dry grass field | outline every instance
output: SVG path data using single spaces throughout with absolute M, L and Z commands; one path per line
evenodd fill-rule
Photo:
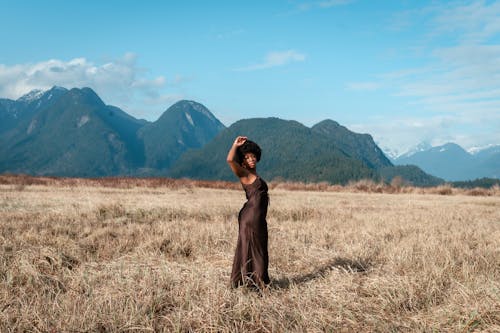
M 424 193 L 365 193 L 354 188 L 339 191 L 291 190 L 284 186 L 271 186 L 271 203 L 268 215 L 271 287 L 261 293 L 242 289 L 229 289 L 229 276 L 237 235 L 237 213 L 246 199 L 240 187 L 210 188 L 185 184 L 181 186 L 107 186 L 86 182 L 28 184 L 4 183 L 0 186 L 0 332 L 149 332 L 435 332 L 500 332 L 500 197 L 497 193 L 453 193 L 449 190 Z

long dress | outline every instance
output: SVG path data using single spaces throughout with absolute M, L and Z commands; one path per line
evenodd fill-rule
M 238 219 L 239 225 L 239 234 L 233 264 L 231 276 L 231 286 L 237 287 L 242 285 L 261 288 L 270 282 L 268 271 L 268 234 L 266 217 L 269 202 L 268 191 L 268 186 L 264 180 L 257 176 L 256 180 L 251 184 L 243 185 L 246 195 L 247 201 L 243 206 L 239 213 Z

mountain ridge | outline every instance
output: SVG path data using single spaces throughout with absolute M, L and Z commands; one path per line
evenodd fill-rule
M 378 169 L 383 167 L 392 166 L 391 161 L 386 157 L 384 153 L 377 145 L 370 134 L 362 134 L 353 132 L 349 130 L 335 121 L 330 119 L 326 119 L 310 127 L 314 132 L 322 134 L 326 136 L 341 149 L 351 156 L 363 161 L 369 166 Z
M 413 168 L 395 168 L 369 134 L 355 133 L 331 119 L 326 119 L 309 128 L 294 120 L 283 120 L 275 117 L 243 119 L 236 122 L 227 128 L 203 105 L 191 100 L 181 100 L 172 105 L 154 122 L 135 118 L 119 108 L 106 104 L 90 87 L 72 89 L 54 87 L 47 91 L 28 94 L 15 101 L 4 99 L 0 101 L 0 118 L 16 107 L 23 116 L 12 121 L 11 127 L 0 133 L 0 172 L 25 173 L 39 175 L 52 175 L 94 177 L 123 175 L 132 176 L 161 176 L 190 177 L 204 171 L 208 172 L 208 177 L 221 177 L 225 179 L 233 179 L 225 163 L 226 146 L 233 141 L 234 136 L 242 134 L 253 137 L 265 148 L 277 146 L 260 165 L 271 178 L 301 181 L 326 181 L 338 183 L 364 178 L 389 180 L 399 172 L 404 173 L 409 181 L 429 183 L 430 176 Z M 213 147 L 216 141 L 216 151 L 205 156 L 206 161 L 200 163 L 199 156 L 206 146 Z M 194 162 L 182 171 L 181 163 L 190 159 Z M 209 171 L 213 165 L 217 165 L 217 169 Z
M 7 102 L 23 111 L 23 116 L 16 120 L 13 126 L 0 133 L 0 172 L 23 173 L 39 175 L 80 176 L 84 177 L 126 175 L 142 175 L 155 174 L 144 165 L 146 158 L 144 143 L 138 135 L 139 130 L 150 123 L 144 120 L 137 119 L 115 106 L 106 105 L 92 89 L 86 87 L 67 90 L 56 87 L 43 93 L 36 92 L 18 100 Z M 212 132 L 205 135 L 199 126 L 192 126 L 184 131 L 188 138 L 196 129 L 197 137 L 211 139 Z M 175 124 L 160 124 L 159 131 L 168 132 Z M 21 108 L 26 104 L 35 106 L 27 111 Z M 207 109 L 203 115 L 208 118 L 210 113 Z M 5 114 L 6 110 L 0 110 L 0 117 Z M 174 132 L 172 140 L 177 140 Z M 170 113 L 168 108 L 163 115 Z M 49 95 L 54 98 L 42 98 Z M 180 105 L 189 103 L 180 101 Z M 61 93 L 55 97 L 55 92 Z M 202 120 L 196 120 L 202 124 Z
M 243 133 L 252 140 L 257 141 L 263 151 L 263 157 L 259 164 L 263 177 L 270 179 L 279 178 L 297 181 L 337 181 L 345 183 L 351 179 L 370 178 L 376 176 L 375 171 L 367 167 L 363 163 L 348 156 L 345 152 L 331 144 L 327 137 L 316 133 L 310 128 L 294 120 L 285 120 L 274 117 L 267 118 L 255 118 L 239 120 L 220 133 L 209 143 L 201 149 L 184 154 L 177 162 L 169 174 L 174 177 L 184 176 L 203 179 L 213 179 L 232 180 L 234 176 L 226 164 L 225 156 L 236 136 Z
M 177 102 L 167 109 L 155 122 L 147 124 L 140 129 L 138 135 L 143 139 L 145 148 L 146 156 L 145 167 L 149 169 L 167 170 L 174 161 L 186 150 L 200 147 L 209 141 L 221 130 L 225 127 L 212 113 L 202 105 L 193 101 L 182 100 Z

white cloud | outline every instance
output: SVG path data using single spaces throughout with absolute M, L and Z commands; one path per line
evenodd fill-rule
M 280 66 L 286 65 L 295 62 L 301 62 L 306 59 L 306 55 L 302 53 L 298 52 L 294 50 L 287 50 L 285 51 L 271 52 L 267 54 L 264 60 L 260 63 L 236 69 L 236 71 L 251 71 L 265 69 Z
M 121 58 L 101 64 L 97 64 L 85 58 L 77 58 L 67 61 L 56 59 L 52 59 L 36 63 L 18 64 L 10 66 L 0 64 L 0 97 L 16 99 L 34 89 L 48 89 L 55 85 L 68 88 L 79 87 L 89 87 L 95 90 L 105 103 L 115 105 L 131 113 L 135 112 L 134 116 L 155 120 L 166 108 L 170 104 L 183 97 L 182 95 L 174 92 L 166 92 L 168 87 L 171 91 L 179 83 L 184 80 L 182 76 L 178 75 L 169 80 L 162 76 L 150 78 L 146 70 L 137 67 L 137 56 L 132 53 L 127 53 Z

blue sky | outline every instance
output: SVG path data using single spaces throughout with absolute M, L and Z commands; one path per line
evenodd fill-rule
M 425 140 L 433 145 L 455 142 L 467 148 L 500 143 L 500 1 L 372 1 L 368 0 L 270 1 L 68 1 L 0 1 L 0 97 L 17 98 L 33 89 L 47 89 L 56 84 L 67 88 L 89 86 L 99 94 L 105 103 L 114 105 L 139 118 L 155 120 L 171 105 L 181 99 L 190 99 L 205 104 L 226 126 L 239 119 L 270 116 L 296 120 L 308 126 L 327 118 L 335 120 L 354 131 L 371 134 L 382 148 L 402 152 Z

